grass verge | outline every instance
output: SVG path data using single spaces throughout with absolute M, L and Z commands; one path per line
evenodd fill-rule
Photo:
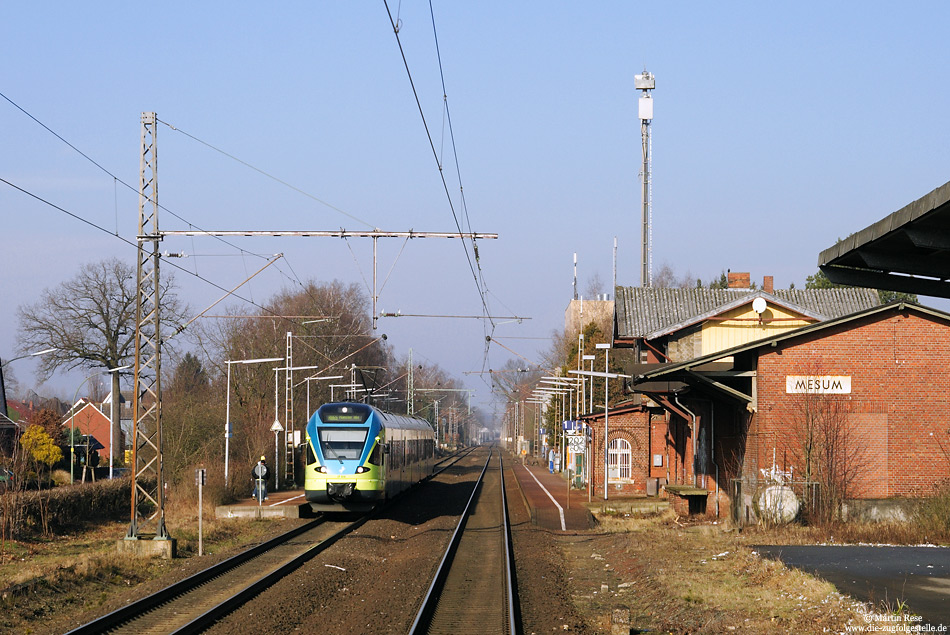
M 0 565 L 0 632 L 32 633 L 62 633 L 76 625 L 76 617 L 91 611 L 107 612 L 118 596 L 127 594 L 132 587 L 146 586 L 149 581 L 167 577 L 181 579 L 237 550 L 242 545 L 255 542 L 287 529 L 277 521 L 261 520 L 217 520 L 206 510 L 203 528 L 204 559 L 196 558 L 198 541 L 196 509 L 190 517 L 183 513 L 166 514 L 166 520 L 170 534 L 178 540 L 178 556 L 175 560 L 145 559 L 118 553 L 115 543 L 127 533 L 127 523 L 114 522 L 90 526 L 84 530 L 65 535 L 7 543 Z
M 626 619 L 631 632 L 645 631 L 679 633 L 785 632 L 806 633 L 842 632 L 849 625 L 862 625 L 865 606 L 837 592 L 832 585 L 768 559 L 759 558 L 735 532 L 725 532 L 720 524 L 680 524 L 671 513 L 643 518 L 602 517 L 601 533 L 559 537 L 569 567 L 574 571 L 573 583 L 576 603 L 592 619 L 597 630 L 606 633 Z

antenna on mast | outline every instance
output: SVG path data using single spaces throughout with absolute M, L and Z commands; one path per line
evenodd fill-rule
M 617 278 L 617 257 L 618 241 L 617 236 L 614 236 L 613 249 L 613 266 L 612 293 L 616 294 Z
M 642 251 L 641 274 L 641 286 L 646 287 L 652 285 L 650 238 L 650 134 L 649 127 L 653 117 L 653 104 L 651 92 L 655 87 L 655 76 L 644 69 L 643 73 L 635 75 L 635 88 L 642 91 L 642 95 L 639 99 L 638 109 L 641 122 L 642 150 L 643 163 L 641 175 L 642 189 Z
M 574 252 L 573 257 L 573 296 L 574 300 L 578 300 L 577 285 L 577 254 L 578 253 Z

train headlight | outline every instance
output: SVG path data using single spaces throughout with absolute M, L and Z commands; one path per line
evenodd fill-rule
M 369 468 L 364 466 L 360 466 L 356 468 L 356 472 L 357 474 L 361 474 L 369 471 Z
M 316 471 L 322 473 L 328 473 L 328 471 L 326 467 L 321 465 L 316 468 Z

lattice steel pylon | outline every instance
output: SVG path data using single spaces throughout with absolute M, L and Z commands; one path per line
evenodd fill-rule
M 153 535 L 156 540 L 170 539 L 165 525 L 164 504 L 161 410 L 161 336 L 160 325 L 159 246 L 161 239 L 158 220 L 157 151 L 156 133 L 157 119 L 154 112 L 142 113 L 138 236 L 136 321 L 134 371 L 132 469 L 131 520 L 126 539 L 138 539 Z

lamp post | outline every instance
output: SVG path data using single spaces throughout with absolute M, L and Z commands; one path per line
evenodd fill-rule
M 364 391 L 366 389 L 360 388 L 360 384 L 352 383 L 348 384 L 333 384 L 329 385 L 331 392 L 331 402 L 335 402 L 333 388 L 345 388 L 347 389 L 344 394 L 344 399 L 348 394 L 353 393 L 353 398 L 355 401 L 355 393 Z
M 235 360 L 228 360 L 225 362 L 227 366 L 227 387 L 226 408 L 225 441 L 224 476 L 226 487 L 229 483 L 229 441 L 231 434 L 230 409 L 230 387 L 231 365 L 237 363 L 242 364 L 265 363 L 283 361 L 283 358 L 259 358 L 257 359 Z
M 114 444 L 115 436 L 113 427 L 115 418 L 114 413 L 116 399 L 121 397 L 121 391 L 118 396 L 114 394 L 111 395 L 110 404 L 110 431 L 109 454 L 109 480 L 113 479 L 114 475 Z M 109 374 L 114 373 L 131 368 L 131 365 L 126 365 L 106 370 L 104 374 Z M 120 408 L 120 416 L 121 414 L 121 406 Z
M 307 420 L 312 414 L 310 406 L 310 381 L 332 380 L 344 378 L 342 376 L 311 376 L 304 379 L 302 383 L 306 382 L 307 386 Z M 332 394 L 331 396 L 331 402 L 332 400 Z
M 534 420 L 532 423 L 532 437 L 534 444 L 532 455 L 537 456 L 540 450 L 541 441 L 540 436 L 541 418 L 540 416 L 542 408 L 546 406 L 546 402 L 537 396 L 532 394 L 524 403 L 534 405 Z
M 75 434 L 75 429 L 74 420 L 76 408 L 76 403 L 78 400 L 78 393 L 84 384 L 90 379 L 104 373 L 98 372 L 90 375 L 84 378 L 77 388 L 74 395 L 74 399 L 71 410 L 70 423 L 70 484 L 74 484 Z
M 608 392 L 608 380 L 614 378 L 629 378 L 630 375 L 606 372 L 580 371 L 570 370 L 569 373 L 594 377 L 605 377 L 605 437 L 604 442 L 605 446 L 604 450 L 605 470 L 604 499 L 607 500 L 608 456 L 608 445 L 607 441 L 608 427 L 608 404 L 607 400 Z M 597 348 L 603 348 L 608 351 L 610 344 L 597 344 Z M 607 361 L 605 358 L 605 367 L 610 368 Z
M 563 401 L 565 396 L 569 394 L 573 400 L 573 393 L 575 389 L 559 382 L 556 387 L 536 387 L 532 393 L 536 396 L 546 396 L 553 397 L 559 394 L 562 400 L 561 407 L 561 417 L 554 417 L 560 430 L 559 436 L 556 432 L 554 439 L 555 443 L 558 444 L 558 454 L 563 456 L 564 461 L 562 465 L 566 464 L 567 458 L 566 445 L 564 437 L 565 433 L 563 423 L 563 419 L 568 416 L 568 412 Z M 559 380 L 570 381 L 568 378 L 550 378 Z M 543 378 L 539 383 L 546 382 Z M 547 383 L 553 383 L 549 379 Z M 555 401 L 555 411 L 557 406 Z
M 315 370 L 320 366 L 288 366 L 274 368 L 275 372 L 275 421 L 272 429 L 275 433 L 275 460 L 274 469 L 275 481 L 274 492 L 279 489 L 279 464 L 278 437 L 280 432 L 284 432 L 284 442 L 285 450 L 292 442 L 294 432 L 292 400 L 293 402 L 293 394 L 292 371 L 299 370 Z M 290 380 L 285 391 L 285 423 L 281 429 L 277 430 L 280 426 L 278 414 L 278 396 L 279 392 L 278 375 L 281 371 L 285 372 L 285 376 Z M 284 481 L 290 480 L 292 463 L 285 458 L 284 464 Z
M 588 355 L 586 354 L 581 357 L 585 361 L 590 361 L 590 366 L 589 370 L 593 372 L 593 362 L 596 356 L 592 354 Z M 593 379 L 591 379 L 591 385 L 592 389 L 590 395 L 590 407 L 588 408 L 588 412 L 592 412 L 593 408 Z M 584 407 L 587 407 L 586 402 L 586 380 L 585 378 L 584 387 L 585 394 L 583 398 L 584 400 Z
M 604 459 L 605 463 L 604 500 L 607 501 L 608 497 L 608 484 L 609 468 L 608 463 L 609 455 L 608 432 L 609 402 L 609 394 L 608 390 L 609 382 L 609 378 L 605 376 L 605 421 L 604 428 L 605 432 L 604 439 Z M 597 343 L 594 348 L 605 350 L 605 375 L 609 374 L 609 351 L 612 346 L 608 343 Z
M 468 413 L 471 414 L 471 398 L 475 391 L 468 389 L 435 388 L 434 388 L 428 389 L 415 389 L 415 392 L 464 392 L 468 393 Z M 439 401 L 446 398 L 447 396 L 435 401 L 436 427 L 437 445 L 438 447 L 438 436 L 440 425 L 438 414 L 438 407 Z M 443 441 L 446 441 L 446 430 L 443 430 Z

